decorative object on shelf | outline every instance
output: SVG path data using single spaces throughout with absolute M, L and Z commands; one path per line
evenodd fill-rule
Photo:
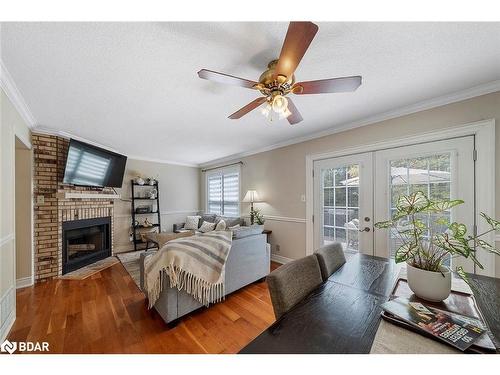
M 142 205 L 144 206 L 138 206 L 135 211 L 136 213 L 140 214 L 151 213 L 152 211 L 152 206 L 147 205 L 149 206 Z
M 490 244 L 479 238 L 496 230 L 500 230 L 500 222 L 483 213 L 480 214 L 492 228 L 477 235 L 467 235 L 467 229 L 465 224 L 454 222 L 450 223 L 448 217 L 444 215 L 427 224 L 420 218 L 422 214 L 443 214 L 458 205 L 463 204 L 464 200 L 441 200 L 431 201 L 421 190 L 407 196 L 402 194 L 398 199 L 396 206 L 396 211 L 391 220 L 376 223 L 375 227 L 379 229 L 389 229 L 399 236 L 402 243 L 395 253 L 395 263 L 407 262 L 407 272 L 408 284 L 411 290 L 419 297 L 431 301 L 437 302 L 445 299 L 449 296 L 451 288 L 451 274 L 449 268 L 444 265 L 444 261 L 449 257 L 454 258 L 461 257 L 472 260 L 480 269 L 484 268 L 476 257 L 476 246 L 499 256 L 500 252 Z M 469 280 L 463 268 L 459 265 L 455 270 L 459 276 L 469 283 Z
M 134 181 L 133 182 L 139 185 L 143 185 L 145 184 L 145 180 L 142 177 L 138 176 L 134 179 Z
M 147 179 L 149 185 L 152 186 L 156 185 L 157 181 L 158 180 L 154 177 L 149 177 L 148 180 Z
M 149 200 L 150 199 L 156 199 L 158 193 L 156 189 L 151 189 L 148 193 Z
M 261 202 L 263 201 L 261 200 L 260 200 L 259 196 L 256 190 L 248 190 L 244 197 L 242 202 L 247 203 L 251 203 L 250 217 L 251 223 L 252 224 L 254 224 L 255 218 L 255 216 L 254 203 Z M 261 217 L 263 221 L 262 215 L 261 213 Z
M 152 227 L 153 225 L 154 224 L 150 222 L 148 218 L 146 218 L 143 223 L 143 226 L 146 227 Z

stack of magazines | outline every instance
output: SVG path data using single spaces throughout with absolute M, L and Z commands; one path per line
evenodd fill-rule
M 383 304 L 382 307 L 385 312 L 392 315 L 392 319 L 400 320 L 410 325 L 420 332 L 431 336 L 462 351 L 464 351 L 474 344 L 480 341 L 486 330 L 481 322 L 477 319 L 446 311 L 441 310 L 418 302 L 411 302 L 407 298 L 399 297 Z

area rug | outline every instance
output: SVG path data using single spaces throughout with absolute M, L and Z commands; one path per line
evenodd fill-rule
M 119 263 L 119 260 L 115 256 L 111 256 L 76 270 L 66 274 L 60 277 L 61 279 L 72 280 L 82 280 L 87 278 L 97 273 L 114 265 Z
M 137 251 L 133 252 L 129 252 L 120 254 L 116 254 L 119 260 L 134 281 L 136 285 L 140 288 L 140 255 L 145 251 Z

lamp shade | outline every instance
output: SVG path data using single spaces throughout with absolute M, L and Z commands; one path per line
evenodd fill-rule
M 248 190 L 243 200 L 244 203 L 248 203 L 259 202 L 261 201 L 258 194 L 256 190 Z

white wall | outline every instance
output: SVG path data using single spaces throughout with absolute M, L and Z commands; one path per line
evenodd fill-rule
M 162 230 L 171 232 L 173 223 L 184 222 L 186 216 L 197 213 L 200 209 L 200 189 L 199 168 L 128 159 L 122 189 L 116 189 L 125 200 L 117 200 L 115 204 L 114 221 L 115 253 L 132 250 L 134 245 L 129 242 L 129 233 L 131 225 L 131 204 L 129 200 L 131 196 L 131 186 L 130 181 L 137 176 L 158 178 L 159 183 L 161 220 Z M 140 200 L 138 204 L 146 204 L 149 202 Z M 143 220 L 145 215 L 139 215 L 138 219 Z M 137 189 L 149 190 L 149 187 L 142 187 Z M 152 218 L 156 219 L 155 214 Z
M 301 202 L 301 195 L 305 193 L 305 163 L 306 155 L 338 150 L 403 137 L 487 119 L 496 119 L 496 149 L 500 150 L 500 92 L 486 95 L 377 123 L 277 149 L 226 162 L 228 163 L 241 160 L 245 163 L 241 169 L 242 195 L 250 188 L 256 189 L 266 202 L 256 205 L 265 214 L 275 218 L 266 221 L 266 228 L 273 230 L 270 243 L 281 246 L 278 254 L 274 245 L 272 253 L 288 258 L 296 259 L 305 256 L 305 202 Z M 496 155 L 496 186 L 500 187 L 500 151 Z M 496 216 L 500 218 L 500 188 L 496 189 Z M 496 265 L 496 275 L 500 277 L 500 260 L 497 256 Z M 242 214 L 249 211 L 248 205 L 242 204 Z M 306 121 L 296 126 L 308 126 Z M 500 241 L 496 245 L 500 248 Z
M 16 247 L 15 238 L 15 170 L 15 138 L 18 137 L 29 144 L 30 132 L 28 127 L 14 107 L 2 89 L 0 93 L 0 106 L 1 110 L 0 119 L 0 174 L 1 178 L 0 189 L 0 341 L 3 341 L 15 319 L 15 288 L 16 276 L 15 251 Z

